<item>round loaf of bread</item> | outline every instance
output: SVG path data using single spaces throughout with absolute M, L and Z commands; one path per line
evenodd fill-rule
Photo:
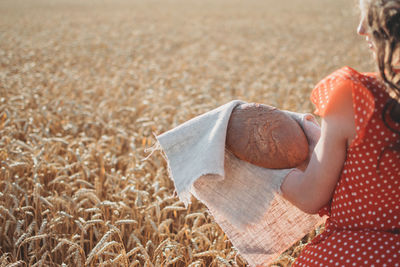
M 234 155 L 240 159 L 261 167 L 273 169 L 279 169 L 292 168 L 298 166 L 306 160 L 308 156 L 308 141 L 300 125 L 288 114 L 274 107 L 261 104 L 250 103 L 240 105 L 234 109 L 230 118 L 228 125 L 226 141 L 226 148 L 231 151 Z

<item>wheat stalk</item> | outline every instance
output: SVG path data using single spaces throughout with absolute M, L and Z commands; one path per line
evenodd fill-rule
M 8 263 L 9 265 L 9 258 L 10 254 L 8 253 L 4 253 L 0 258 L 0 265 L 1 263 L 0 267 L 5 267 Z
M 0 206 L 0 212 L 6 215 L 15 222 L 16 222 L 16 218 L 12 215 L 14 214 L 9 213 L 11 212 L 3 206 Z
M 216 256 L 216 260 L 218 261 L 225 266 L 229 267 L 232 266 L 227 260 L 219 256 Z
M 131 257 L 132 256 L 141 250 L 141 248 L 140 247 L 136 247 L 134 248 L 127 253 L 127 257 Z
M 166 234 L 170 233 L 169 226 L 175 221 L 172 219 L 167 219 L 162 222 L 161 223 L 158 227 L 158 232 L 162 233 L 163 232 L 168 233 Z
M 202 260 L 199 260 L 195 261 L 188 265 L 188 267 L 196 267 L 205 266 L 203 261 Z
M 216 256 L 220 254 L 220 252 L 215 250 L 211 250 L 207 251 L 196 253 L 192 256 L 194 257 L 212 257 Z
M 23 266 L 27 266 L 27 265 L 24 261 L 20 260 L 16 262 L 8 265 L 8 267 L 14 267 Z
M 105 243 L 106 245 L 107 240 L 115 233 L 115 230 L 113 229 L 111 229 L 107 232 L 106 232 L 99 242 L 96 245 L 89 254 L 85 262 L 85 265 L 88 265 L 98 253 L 102 248 Z
M 131 225 L 133 224 L 137 224 L 137 221 L 135 220 L 129 219 L 125 219 L 123 220 L 119 220 L 115 222 L 115 225 L 119 226 L 120 225 L 127 224 Z

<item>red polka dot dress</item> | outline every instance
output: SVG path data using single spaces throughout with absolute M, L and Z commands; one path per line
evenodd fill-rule
M 387 128 L 382 119 L 382 112 L 385 104 L 390 96 L 384 91 L 384 85 L 376 78 L 376 74 L 362 74 L 348 67 L 344 67 L 329 76 L 319 83 L 312 93 L 311 99 L 316 106 L 316 114 L 323 116 L 332 91 L 341 86 L 350 87 L 352 91 L 357 137 L 347 149 L 347 156 L 331 202 L 318 213 L 328 216 L 325 231 L 319 235 L 309 244 L 305 248 L 292 266 L 400 266 L 400 153 L 391 147 L 397 142 L 399 137 Z M 387 121 L 392 128 L 400 130 L 400 124 L 392 121 L 388 115 Z

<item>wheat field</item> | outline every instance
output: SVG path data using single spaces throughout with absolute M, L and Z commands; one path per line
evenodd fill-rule
M 312 112 L 313 108 L 308 97 L 314 85 L 335 69 L 348 65 L 362 71 L 374 70 L 367 46 L 355 33 L 358 16 L 355 1 L 341 0 L 296 0 L 284 1 L 262 0 L 53 0 L 1 0 L 0 8 L 0 266 L 246 266 L 246 261 L 240 256 L 204 206 L 196 200 L 186 209 L 174 193 L 173 182 L 168 178 L 166 162 L 158 152 L 145 161 L 146 150 L 156 142 L 154 136 L 172 128 L 195 116 L 235 99 L 263 103 L 298 112 Z M 316 230 L 295 244 L 278 258 L 273 265 L 289 267 L 303 246 L 316 234 Z

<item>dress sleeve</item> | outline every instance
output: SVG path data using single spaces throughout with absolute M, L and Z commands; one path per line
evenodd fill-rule
M 318 215 L 321 217 L 326 216 L 324 215 L 329 216 L 330 216 L 331 210 L 331 200 L 329 203 L 324 206 L 318 211 Z
M 375 101 L 373 95 L 363 82 L 370 77 L 368 77 L 348 67 L 345 67 L 336 71 L 318 83 L 311 93 L 311 100 L 316 107 L 314 113 L 324 118 L 328 104 L 334 94 L 332 92 L 341 87 L 348 87 L 352 89 L 354 116 L 357 135 L 351 146 L 355 146 L 361 143 L 365 133 L 365 129 L 373 113 L 375 106 Z

